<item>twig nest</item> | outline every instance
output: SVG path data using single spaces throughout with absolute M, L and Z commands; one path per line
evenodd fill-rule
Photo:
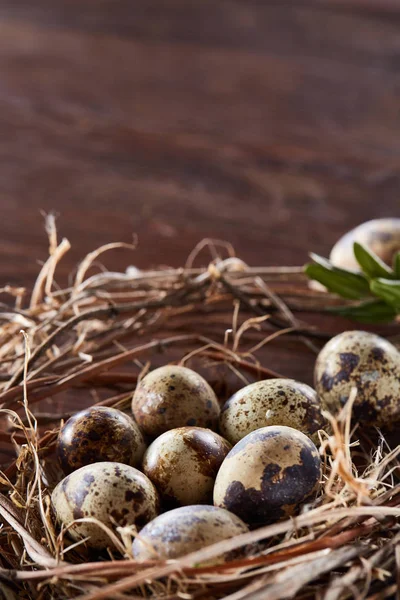
M 292 427 L 301 431 L 312 438 L 314 442 L 318 442 L 318 430 L 325 429 L 327 424 L 321 413 L 321 406 L 315 391 L 307 385 L 290 379 L 277 378 L 253 383 L 239 390 L 223 406 L 220 417 L 220 431 L 225 438 L 234 444 L 253 431 L 265 426 L 276 425 L 282 425 Z
M 331 339 L 323 348 L 317 357 L 314 376 L 316 389 L 324 407 L 333 414 L 338 413 L 347 401 L 352 387 L 358 388 L 353 407 L 353 418 L 365 424 L 381 426 L 392 424 L 400 419 L 400 353 L 390 342 L 377 335 L 368 332 L 355 330 L 342 333 Z
M 214 489 L 214 505 L 227 509 L 237 515 L 250 525 L 255 526 L 270 523 L 294 514 L 298 507 L 313 497 L 318 489 L 321 473 L 321 462 L 317 448 L 307 436 L 293 428 L 282 426 L 272 426 L 259 429 L 249 434 L 235 445 L 223 462 L 217 476 Z
M 55 488 L 52 495 L 52 504 L 56 514 L 57 520 L 65 526 L 70 526 L 74 520 L 85 518 L 94 518 L 108 527 L 134 525 L 139 529 L 158 515 L 159 501 L 157 492 L 150 480 L 142 473 L 135 468 L 127 465 L 113 462 L 100 462 L 80 468 L 64 478 Z M 98 548 L 104 548 L 112 545 L 110 538 L 100 526 L 93 522 L 79 522 L 70 527 L 69 532 L 74 539 L 79 539 L 89 536 L 88 545 Z
M 135 539 L 132 546 L 133 556 L 138 560 L 142 561 L 154 559 L 174 559 L 203 548 L 212 544 L 247 532 L 248 528 L 242 520 L 235 515 L 224 509 L 212 506 L 202 505 L 193 505 L 175 509 L 161 515 L 146 525 Z M 231 552 L 207 562 L 213 564 L 222 563 L 233 557 Z
M 92 463 L 106 461 L 119 462 L 134 466 L 139 464 L 146 448 L 143 437 L 136 423 L 129 416 L 114 408 L 94 406 L 77 413 L 68 419 L 60 431 L 57 441 L 57 452 L 60 464 L 66 475 L 81 467 Z
M 184 426 L 197 426 L 215 429 L 217 425 L 220 409 L 215 393 L 206 381 L 197 373 L 190 369 L 181 366 L 167 365 L 152 371 L 141 380 L 134 394 L 132 402 L 132 410 L 135 418 L 140 428 L 151 437 L 155 437 L 171 429 Z
M 149 447 L 144 457 L 143 464 L 143 469 L 145 473 L 157 488 L 165 505 L 174 506 L 208 503 L 212 502 L 212 496 L 215 478 L 222 463 L 231 448 L 230 444 L 219 435 L 210 430 L 197 427 L 183 427 L 166 432 L 156 439 Z
M 400 250 L 400 219 L 392 218 L 370 220 L 364 223 L 347 233 L 335 244 L 330 253 L 330 260 L 336 266 L 341 267 L 346 269 L 359 270 L 359 265 L 355 258 L 353 251 L 353 246 L 354 242 L 358 242 L 366 246 L 374 252 L 387 264 L 391 265 L 394 254 Z

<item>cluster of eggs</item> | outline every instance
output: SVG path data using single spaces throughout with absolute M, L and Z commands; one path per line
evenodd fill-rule
M 356 418 L 381 425 L 399 418 L 400 376 L 398 352 L 389 342 L 367 332 L 346 332 L 329 341 L 318 357 L 315 370 L 315 391 L 305 384 L 289 379 L 273 379 L 250 384 L 233 395 L 221 409 L 214 391 L 199 374 L 185 367 L 169 365 L 152 371 L 141 380 L 133 396 L 131 417 L 116 409 L 105 407 L 93 407 L 75 414 L 63 425 L 58 438 L 58 454 L 61 466 L 66 476 L 53 490 L 52 503 L 57 517 L 75 540 L 85 538 L 89 546 L 103 549 L 111 544 L 106 528 L 134 525 L 139 533 L 133 543 L 133 554 L 139 561 L 155 557 L 169 559 L 294 514 L 318 492 L 321 476 L 321 463 L 318 448 L 318 432 L 327 428 L 323 410 L 338 411 L 348 398 L 352 387 L 357 387 L 358 393 L 354 408 Z

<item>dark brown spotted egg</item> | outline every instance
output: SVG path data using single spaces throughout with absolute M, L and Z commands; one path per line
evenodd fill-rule
M 327 424 L 321 413 L 321 406 L 315 391 L 307 385 L 294 380 L 278 378 L 256 382 L 241 389 L 232 396 L 223 406 L 220 417 L 220 431 L 225 438 L 234 444 L 251 432 L 264 426 L 281 425 L 292 427 L 301 431 L 310 437 L 316 444 L 318 440 L 318 431 L 325 428 Z
M 389 265 L 391 265 L 395 253 L 400 250 L 400 218 L 383 218 L 365 222 L 345 234 L 333 247 L 330 254 L 330 260 L 336 266 L 347 269 L 360 270 L 360 267 L 354 255 L 353 248 L 354 242 L 358 242 L 370 249 L 382 260 Z
M 214 504 L 232 512 L 249 524 L 255 526 L 270 523 L 294 514 L 300 505 L 306 502 L 314 496 L 318 488 L 321 475 L 321 464 L 318 450 L 312 441 L 301 432 L 289 427 L 281 426 L 269 426 L 250 433 L 236 444 L 226 457 L 219 470 L 214 487 Z
M 141 380 L 134 394 L 132 402 L 132 409 L 135 419 L 142 430 L 151 437 L 156 437 L 162 433 L 171 429 L 184 426 L 194 426 L 205 427 L 213 429 L 217 426 L 220 409 L 215 393 L 206 381 L 197 373 L 187 367 L 168 365 L 152 371 Z
M 75 519 L 94 518 L 111 528 L 118 526 L 134 525 L 139 529 L 158 515 L 159 501 L 157 492 L 150 480 L 142 473 L 135 468 L 124 464 L 112 462 L 100 462 L 80 468 L 64 478 L 55 488 L 52 495 L 52 503 L 58 522 L 69 527 Z M 81 522 L 73 525 L 68 531 L 74 540 L 89 537 L 87 544 L 92 547 L 105 548 L 112 545 L 109 537 L 100 526 L 92 522 Z
M 318 355 L 315 367 L 315 386 L 324 408 L 334 414 L 338 412 L 348 400 L 350 392 L 353 387 L 357 388 L 357 394 L 353 407 L 353 416 L 355 420 L 367 424 L 380 426 L 385 425 L 390 425 L 400 419 L 400 353 L 391 343 L 377 335 L 368 332 L 355 330 L 342 333 L 331 339 L 324 347 Z
M 247 532 L 248 528 L 240 518 L 226 510 L 217 507 L 204 505 L 194 505 L 177 508 L 161 515 L 146 525 L 135 539 L 132 548 L 134 558 L 141 561 L 156 559 L 164 560 L 177 558 L 215 543 Z M 233 557 L 229 554 L 212 559 L 207 564 L 221 563 Z
M 85 465 L 103 461 L 121 462 L 135 467 L 140 463 L 146 447 L 141 433 L 136 423 L 127 415 L 117 409 L 105 407 L 91 407 L 75 414 L 66 422 L 60 431 L 57 442 L 57 452 L 60 463 L 65 475 Z
M 220 467 L 225 457 L 231 449 L 231 445 L 219 435 L 208 429 L 196 427 L 184 427 L 171 430 L 161 435 L 150 445 L 145 454 L 143 462 L 143 470 L 156 487 L 160 494 L 165 506 L 177 506 L 212 502 L 212 496 L 215 478 Z

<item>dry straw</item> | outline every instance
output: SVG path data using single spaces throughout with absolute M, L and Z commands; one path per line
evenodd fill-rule
M 2 463 L 0 505 L 0 598 L 62 599 L 77 598 L 83 600 L 151 598 L 174 600 L 225 598 L 231 600 L 301 598 L 336 600 L 343 598 L 394 598 L 400 579 L 400 487 L 398 469 L 399 447 L 390 448 L 382 433 L 370 438 L 349 426 L 354 392 L 341 415 L 331 418 L 332 434 L 321 434 L 321 451 L 324 467 L 321 494 L 296 517 L 221 542 L 174 561 L 138 563 L 130 555 L 130 543 L 135 533 L 133 528 L 107 529 L 111 542 L 109 552 L 95 557 L 83 543 L 72 543 L 54 521 L 50 503 L 50 492 L 59 475 L 54 455 L 54 444 L 61 421 L 80 406 L 99 404 L 127 409 L 136 382 L 152 365 L 170 362 L 192 365 L 206 374 L 222 397 L 247 382 L 279 375 L 261 363 L 266 344 L 277 344 L 277 338 L 291 336 L 294 357 L 304 344 L 314 353 L 330 334 L 304 322 L 299 317 L 318 314 L 339 302 L 336 297 L 309 289 L 301 268 L 251 268 L 236 257 L 231 246 L 217 240 L 204 240 L 191 254 L 184 268 L 143 271 L 131 266 L 124 272 L 111 272 L 98 265 L 101 255 L 120 247 L 131 253 L 135 245 L 112 243 L 93 252 L 84 259 L 67 287 L 61 289 L 56 282 L 57 265 L 71 245 L 65 239 L 58 243 L 54 217 L 47 218 L 49 257 L 42 268 L 30 297 L 24 288 L 3 288 L 9 301 L 1 305 L 0 390 L 0 441 Z M 253 549 L 250 556 L 214 566 L 201 566 L 217 555 L 247 545 Z M 195 267 L 203 256 L 208 266 Z

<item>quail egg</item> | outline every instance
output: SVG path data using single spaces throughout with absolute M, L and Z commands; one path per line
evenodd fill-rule
M 217 425 L 220 409 L 216 396 L 209 384 L 197 373 L 190 369 L 180 366 L 168 365 L 157 369 L 146 375 L 138 385 L 132 400 L 132 409 L 135 419 L 142 430 L 151 437 L 156 437 L 167 430 L 184 426 L 196 426 L 214 429 Z
M 210 430 L 197 427 L 183 427 L 170 430 L 162 434 L 147 449 L 143 462 L 143 470 L 156 487 L 160 494 L 165 506 L 174 506 L 205 503 L 212 502 L 212 495 L 215 478 L 220 466 L 231 447 L 229 443 L 217 434 Z
M 330 254 L 330 260 L 336 266 L 348 269 L 359 270 L 360 267 L 354 256 L 353 245 L 356 241 L 363 244 L 370 249 L 389 265 L 391 264 L 394 254 L 400 250 L 400 219 L 396 218 L 384 218 L 367 221 L 344 235 L 333 247 Z
M 283 425 L 292 427 L 301 431 L 310 437 L 314 442 L 318 442 L 318 430 L 326 428 L 326 419 L 322 416 L 320 403 L 314 390 L 307 385 L 290 379 L 279 378 L 260 381 L 249 385 L 236 392 L 223 406 L 220 416 L 220 431 L 225 438 L 234 444 L 251 432 L 261 427 L 273 425 Z
M 146 447 L 141 433 L 136 423 L 127 415 L 117 409 L 97 406 L 89 408 L 79 412 L 68 419 L 60 431 L 57 441 L 57 452 L 60 464 L 66 475 L 81 467 L 91 463 L 105 461 L 119 462 L 135 466 L 139 464 L 143 456 Z
M 353 415 L 354 419 L 364 423 L 379 426 L 392 424 L 400 419 L 400 353 L 391 343 L 379 336 L 368 332 L 355 330 L 342 333 L 333 338 L 326 344 L 318 355 L 315 367 L 315 387 L 323 405 L 330 412 L 337 413 L 347 401 L 352 387 L 357 388 L 357 395 L 353 407 Z
M 135 539 L 132 546 L 133 556 L 138 560 L 142 561 L 154 559 L 159 559 L 163 560 L 174 559 L 203 548 L 219 541 L 233 537 L 247 532 L 248 528 L 242 520 L 225 509 L 206 505 L 194 505 L 177 508 L 161 515 L 146 525 Z M 232 558 L 232 552 L 207 562 L 215 564 L 223 562 Z
M 229 453 L 220 467 L 214 487 L 214 505 L 228 509 L 253 527 L 269 523 L 294 514 L 298 507 L 313 497 L 318 488 L 321 475 L 321 462 L 317 448 L 307 436 L 293 428 L 282 426 L 269 426 L 253 431 L 237 443 Z
M 57 485 L 52 494 L 52 504 L 58 521 L 67 527 L 76 519 L 92 517 L 109 527 L 117 526 L 134 525 L 139 529 L 158 515 L 159 501 L 157 492 L 150 480 L 142 473 L 135 468 L 121 463 L 109 462 L 98 462 L 78 469 L 66 477 Z M 80 539 L 89 536 L 88 545 L 98 548 L 104 548 L 111 545 L 110 538 L 95 522 L 81 522 L 72 525 L 69 532 L 73 539 Z

